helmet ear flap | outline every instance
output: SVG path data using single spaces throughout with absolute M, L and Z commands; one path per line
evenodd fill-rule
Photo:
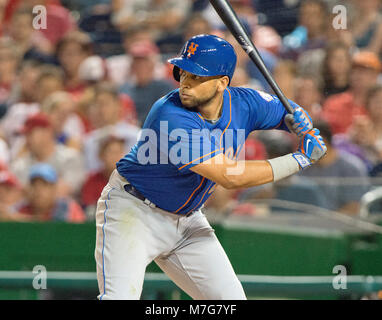
M 180 80 L 180 71 L 179 67 L 178 67 L 174 65 L 173 70 L 173 76 L 175 80 L 179 82 Z

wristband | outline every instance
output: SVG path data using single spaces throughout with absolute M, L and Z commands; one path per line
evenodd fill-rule
M 278 157 L 273 159 L 267 160 L 270 164 L 272 168 L 273 172 L 273 181 L 275 182 L 290 176 L 311 165 L 310 161 L 301 153 L 291 153 L 284 156 Z
M 306 168 L 307 167 L 309 167 L 312 163 L 305 155 L 300 152 L 296 152 L 292 154 L 292 155 L 296 161 L 297 161 L 299 165 L 302 170 Z

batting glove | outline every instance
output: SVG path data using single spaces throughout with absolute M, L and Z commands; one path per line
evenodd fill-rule
M 299 164 L 302 169 L 307 167 L 319 160 L 326 154 L 327 148 L 322 138 L 319 134 L 320 133 L 318 129 L 313 129 L 303 135 L 300 141 L 298 149 L 296 153 L 293 153 L 293 156 Z
M 308 133 L 309 131 L 313 129 L 312 119 L 311 118 L 307 111 L 300 107 L 296 107 L 298 108 L 295 108 L 293 114 L 288 114 L 284 117 L 284 121 L 290 131 L 296 134 L 300 139 L 302 138 L 304 134 Z

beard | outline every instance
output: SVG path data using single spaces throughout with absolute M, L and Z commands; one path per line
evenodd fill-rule
M 210 96 L 199 98 L 201 97 L 189 96 L 186 98 L 184 100 L 180 94 L 180 99 L 182 103 L 182 104 L 185 108 L 190 109 L 202 108 L 207 105 L 217 97 L 217 88 L 215 88 L 214 92 L 209 95 Z

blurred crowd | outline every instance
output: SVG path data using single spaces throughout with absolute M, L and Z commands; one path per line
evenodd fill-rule
M 274 93 L 257 69 L 227 30 L 207 0 L 0 0 L 0 220 L 25 221 L 56 221 L 79 222 L 93 220 L 98 198 L 117 162 L 136 142 L 139 131 L 152 104 L 179 85 L 172 79 L 172 68 L 165 60 L 178 54 L 187 39 L 196 34 L 208 33 L 220 36 L 231 42 L 237 52 L 238 62 L 231 84 Z M 271 198 L 281 201 L 273 205 L 271 210 L 290 210 L 282 201 L 309 204 L 350 214 L 358 214 L 360 198 L 377 183 L 382 170 L 382 1 L 378 0 L 229 0 L 259 51 L 267 67 L 287 97 L 300 105 L 308 111 L 328 146 L 328 155 L 312 168 L 279 183 L 235 192 L 218 187 L 205 206 L 215 212 L 252 215 L 261 214 L 265 209 L 252 201 Z M 297 141 L 291 134 L 275 130 L 251 134 L 244 149 L 244 158 L 251 160 L 273 158 L 295 150 Z M 32 10 L 40 5 L 46 9 L 46 28 L 39 28 L 38 11 Z M 340 18 L 333 8 L 338 5 L 346 13 Z

